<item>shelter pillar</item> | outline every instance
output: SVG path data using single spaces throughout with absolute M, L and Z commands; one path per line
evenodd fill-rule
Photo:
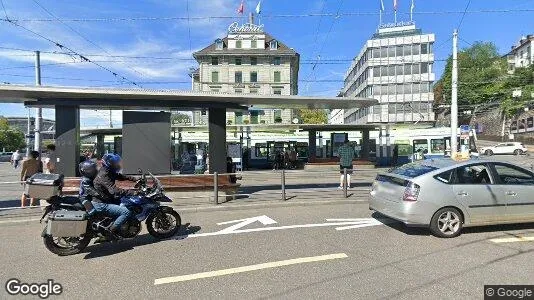
M 386 160 L 388 165 L 392 164 L 391 163 L 392 150 L 391 146 L 390 131 L 390 125 L 386 125 Z
M 368 129 L 362 131 L 362 144 L 361 158 L 365 160 L 367 160 L 369 159 L 370 147 L 370 133 Z
M 97 137 L 96 146 L 96 155 L 98 159 L 101 159 L 102 157 L 105 153 L 105 142 L 104 144 L 105 135 L 103 134 L 97 134 L 96 139 Z
M 226 108 L 209 108 L 208 119 L 209 141 L 209 172 L 212 173 L 216 172 L 221 173 L 226 173 Z
M 80 158 L 80 154 L 79 115 L 79 108 L 76 106 L 69 106 L 55 105 L 55 118 L 56 122 L 55 139 L 56 150 L 55 154 L 56 160 L 56 172 L 62 174 L 66 177 L 74 177 L 78 175 L 78 166 Z
M 316 158 L 316 152 L 317 154 L 316 147 L 316 130 L 310 130 L 309 133 L 309 143 L 308 141 L 309 147 L 309 157 L 308 161 L 311 162 L 315 162 Z

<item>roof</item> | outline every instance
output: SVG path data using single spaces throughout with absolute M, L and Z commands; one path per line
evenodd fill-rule
M 510 51 L 506 54 L 504 56 L 510 55 L 515 53 L 515 52 L 526 44 L 532 41 L 534 41 L 534 35 L 527 35 L 527 36 L 522 38 L 517 44 L 512 46 Z
M 275 39 L 268 33 L 264 33 L 265 37 L 265 47 L 262 49 L 228 49 L 228 37 L 221 39 L 224 45 L 222 50 L 216 50 L 216 43 L 215 41 L 211 44 L 205 48 L 194 53 L 192 54 L 196 60 L 199 56 L 208 55 L 272 55 L 274 54 L 282 56 L 300 56 L 294 49 L 290 48 L 279 40 Z M 277 40 L 278 44 L 278 50 L 269 50 L 269 43 L 273 40 Z
M 197 92 L 177 90 L 118 89 L 112 89 L 80 87 L 32 86 L 14 85 L 0 85 L 0 103 L 23 103 L 29 106 L 51 107 L 56 105 L 77 106 L 89 109 L 148 109 L 171 108 L 204 108 L 217 107 L 230 109 L 267 108 L 306 108 L 325 109 L 348 108 L 363 108 L 378 104 L 378 100 L 367 98 L 352 98 L 295 96 L 247 94 L 232 94 L 208 92 Z

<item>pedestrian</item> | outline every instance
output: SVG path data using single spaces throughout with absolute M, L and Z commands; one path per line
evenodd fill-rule
M 394 167 L 397 166 L 398 162 L 398 145 L 394 145 L 393 152 L 392 164 Z
M 16 150 L 12 155 L 11 160 L 12 166 L 13 164 L 14 169 L 17 169 L 19 165 L 19 164 L 23 157 L 19 150 Z
M 351 176 L 353 172 L 353 160 L 355 156 L 355 152 L 354 148 L 350 144 L 348 138 L 346 138 L 343 145 L 338 148 L 338 154 L 340 166 L 340 174 L 341 172 L 340 180 L 340 184 L 339 188 L 342 189 L 344 188 L 344 170 L 347 169 L 347 181 L 346 179 L 347 188 L 350 188 L 351 184 L 350 182 Z
M 51 174 L 56 173 L 56 165 L 57 159 L 56 154 L 55 152 L 56 148 L 54 144 L 50 144 L 46 146 L 46 147 L 48 154 L 47 158 L 45 160 L 45 164 L 47 173 Z
M 43 172 L 43 164 L 40 158 L 39 151 L 31 151 L 29 157 L 23 161 L 22 166 L 21 174 L 19 179 L 24 182 L 33 175 L 37 173 Z M 24 190 L 21 199 L 21 207 L 25 207 L 26 200 L 29 196 L 26 191 L 26 186 L 23 182 Z M 31 207 L 36 205 L 36 199 L 31 197 L 30 202 Z

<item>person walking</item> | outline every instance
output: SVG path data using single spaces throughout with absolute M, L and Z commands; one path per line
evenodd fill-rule
M 37 173 L 43 172 L 43 164 L 40 158 L 38 151 L 31 151 L 29 157 L 23 161 L 21 171 L 20 180 L 24 182 L 33 175 Z M 21 198 L 21 207 L 25 207 L 27 198 L 30 196 L 27 195 L 25 183 L 23 183 L 24 191 Z M 31 197 L 30 202 L 31 207 L 36 205 L 36 199 Z
M 13 164 L 14 169 L 17 169 L 19 165 L 19 164 L 23 157 L 19 150 L 16 150 L 12 155 L 11 160 L 12 166 Z
M 47 158 L 45 160 L 45 164 L 47 172 L 47 173 L 52 174 L 56 173 L 56 167 L 57 157 L 55 152 L 56 148 L 54 144 L 50 144 L 46 146 L 46 147 L 48 154 Z
M 344 170 L 347 169 L 347 179 L 346 184 L 349 189 L 351 185 L 350 181 L 353 170 L 353 164 L 352 162 L 355 156 L 355 151 L 353 147 L 349 143 L 348 137 L 345 141 L 343 145 L 338 148 L 338 154 L 340 166 L 340 174 L 341 172 L 340 180 L 340 184 L 339 189 L 344 189 Z

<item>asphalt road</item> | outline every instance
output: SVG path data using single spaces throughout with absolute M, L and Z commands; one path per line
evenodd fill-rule
M 138 238 L 113 244 L 90 245 L 84 253 L 68 257 L 57 257 L 46 250 L 40 238 L 41 225 L 36 221 L 13 223 L 11 219 L 0 224 L 0 278 L 2 285 L 13 276 L 25 282 L 44 282 L 50 278 L 63 285 L 64 292 L 58 299 L 150 298 L 155 299 L 366 299 L 390 298 L 403 299 L 455 298 L 482 299 L 484 284 L 532 284 L 534 280 L 532 261 L 534 254 L 534 241 L 495 243 L 492 239 L 519 236 L 534 237 L 534 224 L 518 226 L 492 227 L 468 229 L 462 236 L 452 239 L 441 239 L 430 236 L 425 229 L 408 229 L 395 222 L 372 214 L 364 203 L 268 208 L 230 211 L 188 212 L 182 214 L 183 222 L 190 223 L 179 238 L 158 241 L 144 233 Z M 249 225 L 227 222 L 265 215 Z M 0 299 L 12 299 L 2 287 Z

